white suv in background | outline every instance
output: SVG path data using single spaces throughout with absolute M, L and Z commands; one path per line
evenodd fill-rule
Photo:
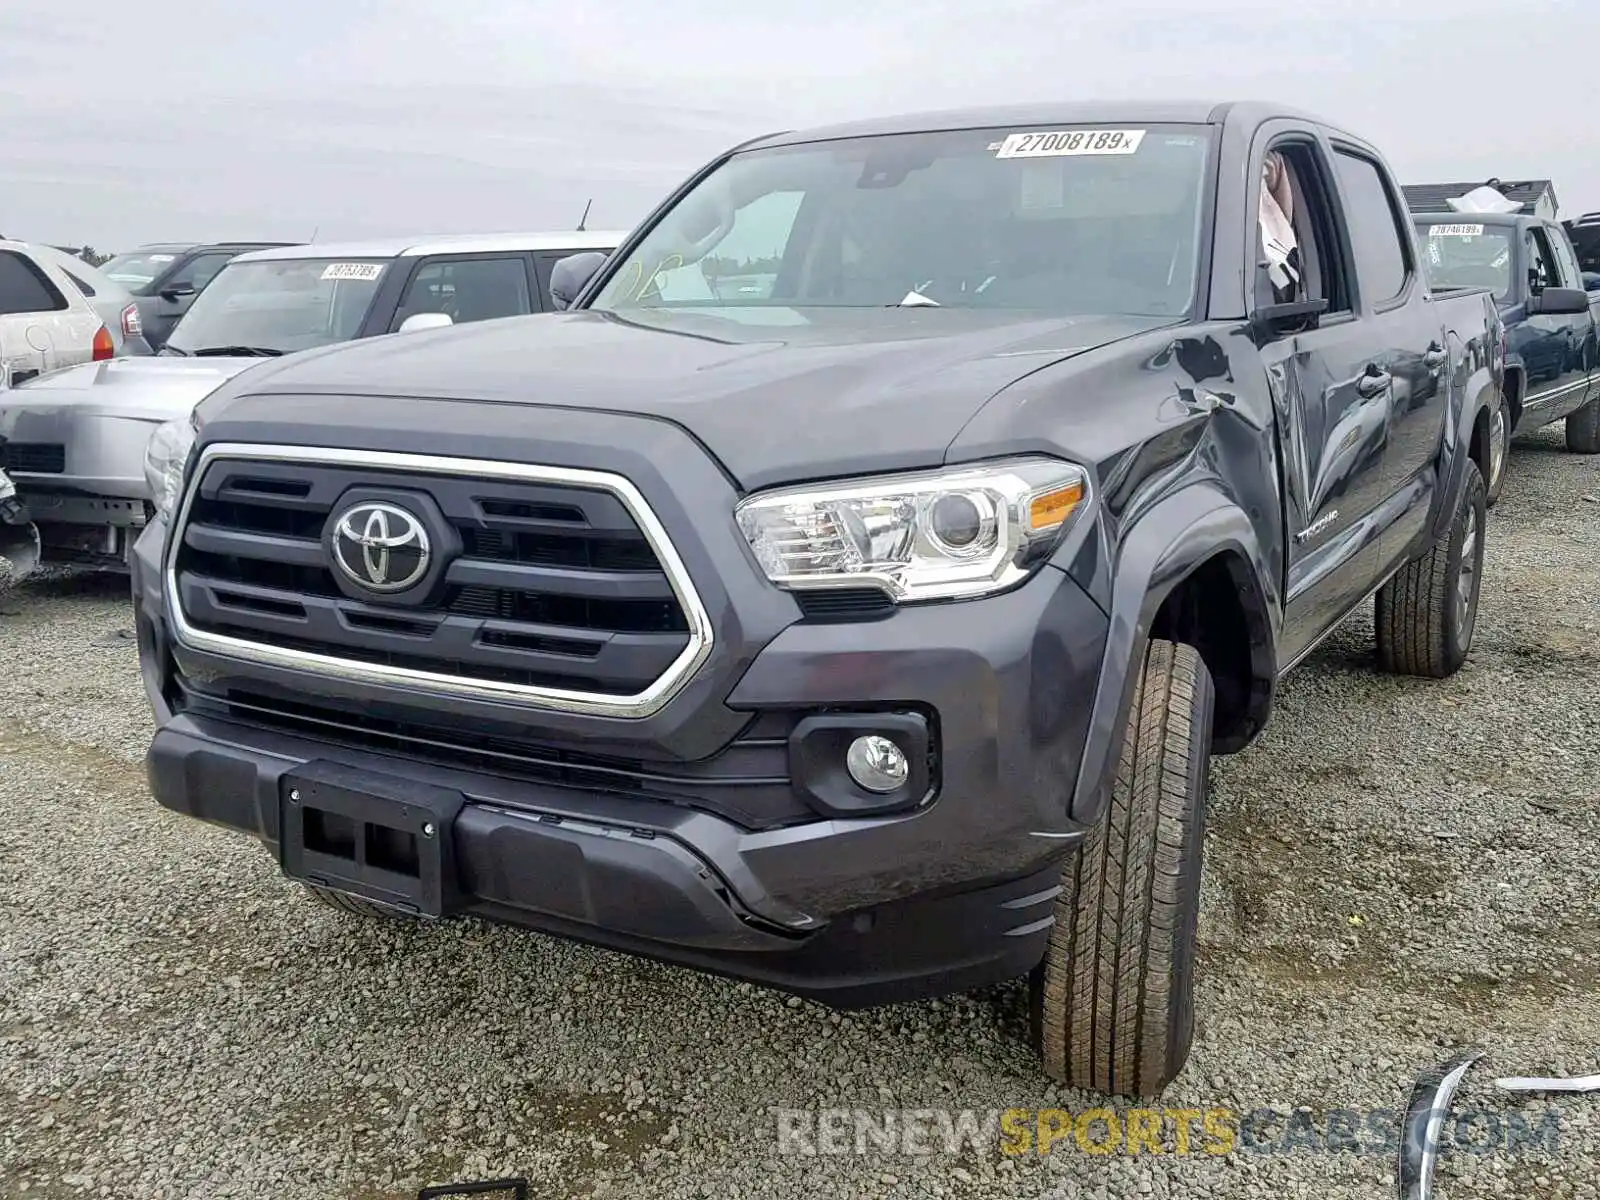
M 0 239 L 0 386 L 10 386 L 56 369 L 116 357 L 123 353 L 150 353 L 140 334 L 137 309 L 124 291 L 107 279 L 102 287 L 95 269 L 51 248 Z M 119 308 L 113 320 L 99 312 L 95 301 Z

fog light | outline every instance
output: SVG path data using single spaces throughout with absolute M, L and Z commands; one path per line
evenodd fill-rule
M 851 778 L 865 790 L 880 793 L 891 792 L 902 786 L 908 778 L 909 764 L 905 755 L 893 741 L 880 735 L 869 735 L 856 738 L 850 745 L 846 755 L 846 765 Z

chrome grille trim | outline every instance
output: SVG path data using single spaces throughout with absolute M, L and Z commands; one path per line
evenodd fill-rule
M 715 643 L 711 620 L 683 562 L 659 518 L 631 480 L 610 472 L 477 459 L 364 450 L 239 443 L 217 443 L 204 446 L 191 466 L 185 490 L 170 527 L 163 565 L 163 597 L 175 640 L 185 648 L 267 666 L 302 671 L 379 687 L 402 687 L 425 694 L 514 705 L 532 709 L 635 719 L 647 717 L 663 708 L 709 658 Z M 196 629 L 187 621 L 181 601 L 175 562 L 193 502 L 211 464 L 222 460 L 371 468 L 403 474 L 443 475 L 596 489 L 610 493 L 626 508 L 659 561 L 685 617 L 689 634 L 684 648 L 653 685 L 630 696 L 616 696 L 486 680 L 354 660 Z

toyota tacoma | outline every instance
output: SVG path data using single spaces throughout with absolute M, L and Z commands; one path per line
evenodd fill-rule
M 1484 479 L 1504 348 L 1488 292 L 1431 296 L 1398 187 L 1376 150 L 1351 133 L 1273 105 L 1118 103 L 941 113 L 769 136 L 733 149 L 692 175 L 609 256 L 564 259 L 551 283 L 563 312 L 306 352 L 238 375 L 151 441 L 147 469 L 158 515 L 135 545 L 134 584 L 142 672 L 157 719 L 147 774 L 160 805 L 259 837 L 288 876 L 338 908 L 378 917 L 478 916 L 764 984 L 844 1008 L 1030 979 L 1035 1044 L 1049 1076 L 1113 1093 L 1155 1094 L 1181 1069 L 1192 1041 L 1197 919 L 1209 760 L 1248 746 L 1267 722 L 1277 680 L 1375 593 L 1378 664 L 1435 679 L 1461 668 L 1473 637 L 1484 550 Z

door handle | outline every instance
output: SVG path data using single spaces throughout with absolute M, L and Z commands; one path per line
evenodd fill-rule
M 1372 398 L 1381 394 L 1390 387 L 1392 380 L 1392 375 L 1375 367 L 1369 367 L 1365 373 L 1358 379 L 1357 388 L 1358 394 L 1365 398 Z
M 1436 370 L 1446 362 L 1446 351 L 1436 343 L 1432 343 L 1423 356 L 1423 363 L 1429 370 Z

